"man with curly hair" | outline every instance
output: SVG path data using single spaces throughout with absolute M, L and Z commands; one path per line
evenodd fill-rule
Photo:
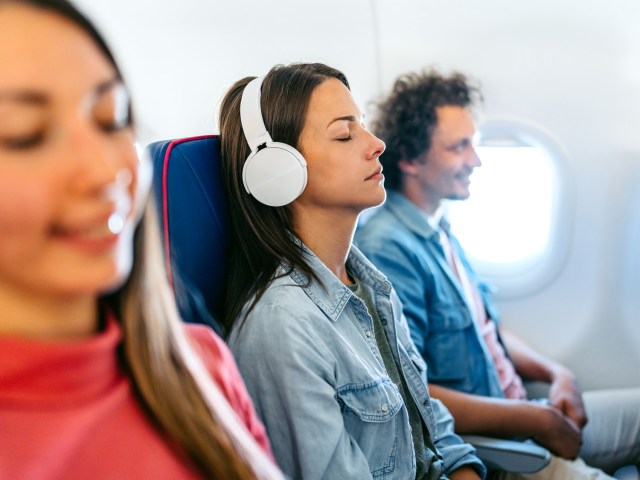
M 556 361 L 543 355 L 500 326 L 499 316 L 486 285 L 477 277 L 442 214 L 443 200 L 463 200 L 469 197 L 470 174 L 482 164 L 474 148 L 475 125 L 473 110 L 483 100 L 479 88 L 459 72 L 446 77 L 434 70 L 404 75 L 397 80 L 390 95 L 380 105 L 373 132 L 387 144 L 382 160 L 388 196 L 386 202 L 356 233 L 356 243 L 365 254 L 391 281 L 401 298 L 414 343 L 427 363 L 431 394 L 445 403 L 455 418 L 457 432 L 478 433 L 495 436 L 532 438 L 553 453 L 552 463 L 540 472 L 523 478 L 547 479 L 574 478 L 611 478 L 586 464 L 611 472 L 627 464 L 640 462 L 640 389 L 582 393 L 572 372 Z M 549 383 L 549 399 L 528 401 L 521 378 Z M 502 473 L 500 478 L 522 478 L 518 475 Z

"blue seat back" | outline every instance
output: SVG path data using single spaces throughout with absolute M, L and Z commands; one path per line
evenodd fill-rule
M 228 229 L 227 204 L 223 193 L 220 163 L 219 138 L 215 136 L 196 137 L 163 141 L 152 143 L 146 149 L 151 157 L 154 169 L 153 180 L 153 192 L 160 217 L 165 257 L 169 280 L 173 288 L 181 315 L 185 321 L 210 324 L 221 333 L 221 326 L 215 319 L 220 317 L 225 274 L 225 257 Z

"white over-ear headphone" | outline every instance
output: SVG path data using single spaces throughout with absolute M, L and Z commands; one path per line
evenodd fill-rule
M 290 145 L 273 141 L 264 124 L 260 106 L 261 88 L 263 77 L 258 77 L 247 84 L 242 95 L 240 107 L 240 117 L 246 139 L 251 149 L 251 153 L 245 162 L 243 169 L 243 181 L 245 190 L 263 204 L 274 207 L 286 205 L 295 200 L 303 191 L 307 182 L 307 164 L 301 153 Z

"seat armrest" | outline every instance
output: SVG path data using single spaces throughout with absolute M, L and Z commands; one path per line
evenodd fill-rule
M 531 473 L 539 471 L 549 464 L 551 460 L 551 455 L 549 451 L 529 440 L 523 442 L 472 435 L 461 435 L 464 441 L 473 445 L 476 449 L 477 455 L 489 469 L 519 473 Z

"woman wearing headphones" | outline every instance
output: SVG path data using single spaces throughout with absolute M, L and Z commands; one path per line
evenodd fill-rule
M 385 201 L 380 161 L 385 145 L 364 128 L 362 113 L 352 97 L 344 74 L 323 64 L 295 64 L 273 68 L 263 79 L 244 78 L 232 86 L 222 102 L 220 117 L 222 159 L 232 227 L 231 247 L 225 318 L 230 334 L 229 343 L 272 442 L 274 453 L 285 474 L 297 479 L 362 479 L 367 478 L 402 479 L 476 479 L 485 474 L 471 447 L 454 435 L 451 417 L 440 403 L 429 398 L 425 376 L 426 368 L 409 337 L 399 301 L 389 282 L 351 244 L 359 213 Z
M 135 152 L 129 97 L 114 59 L 94 27 L 66 0 L 0 0 L 0 479 L 178 479 L 197 478 L 242 479 L 282 479 L 272 462 L 267 441 L 231 356 L 221 340 L 205 327 L 185 327 L 180 321 L 163 269 L 154 209 L 146 209 L 146 179 Z

